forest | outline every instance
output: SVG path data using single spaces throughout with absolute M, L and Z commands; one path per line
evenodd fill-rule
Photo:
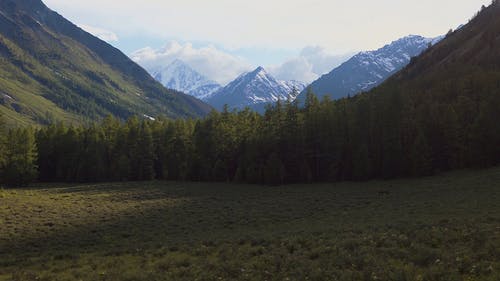
M 95 182 L 165 180 L 257 183 L 275 185 L 291 183 L 328 182 L 426 176 L 454 169 L 491 167 L 500 163 L 500 128 L 497 122 L 500 118 L 500 83 L 484 83 L 495 78 L 486 76 L 465 81 L 463 87 L 442 88 L 439 93 L 420 91 L 400 91 L 387 85 L 382 93 L 375 91 L 335 101 L 326 98 L 320 101 L 310 90 L 303 106 L 293 102 L 279 102 L 260 115 L 249 110 L 212 112 L 204 119 L 175 119 L 159 118 L 154 121 L 135 117 L 122 121 L 109 116 L 100 122 L 81 126 L 69 126 L 61 123 L 39 128 L 8 128 L 2 124 L 0 151 L 1 183 L 19 187 L 34 182 Z

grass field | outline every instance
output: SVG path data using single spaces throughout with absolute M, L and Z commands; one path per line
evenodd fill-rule
M 500 168 L 481 171 L 463 171 L 425 179 L 308 185 L 295 185 L 278 187 L 224 184 L 159 182 L 40 186 L 24 189 L 0 189 L 0 280 L 454 280 L 500 280 Z

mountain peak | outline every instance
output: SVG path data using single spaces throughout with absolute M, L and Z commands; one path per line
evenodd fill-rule
M 360 52 L 349 60 L 311 84 L 312 91 L 319 96 L 329 96 L 335 99 L 357 94 L 364 91 L 367 91 L 380 84 L 393 74 L 403 68 L 410 62 L 411 58 L 419 55 L 430 46 L 440 41 L 443 37 L 432 38 L 428 38 L 418 35 L 408 35 L 390 43 L 377 50 Z M 305 92 L 299 96 L 302 101 L 305 97 Z
M 412 34 L 410 34 L 397 40 L 396 41 L 408 40 L 419 39 L 424 39 L 426 38 L 420 35 Z
M 256 68 L 254 72 L 266 72 L 264 68 L 261 66 L 260 66 Z
M 221 87 L 218 83 L 210 80 L 206 77 L 195 70 L 190 66 L 180 59 L 176 59 L 168 65 L 156 71 L 151 70 L 151 75 L 158 81 L 168 88 L 183 92 L 202 100 L 205 99 Z
M 266 70 L 261 66 L 257 67 L 254 71 L 250 72 L 251 75 L 254 76 L 267 76 L 268 74 Z
M 244 109 L 242 108 L 249 107 L 259 111 L 263 110 L 266 104 L 272 104 L 280 100 L 294 100 L 298 92 L 302 91 L 306 85 L 296 81 L 281 81 L 276 79 L 263 68 L 259 66 L 254 71 L 245 73 L 241 75 L 225 87 L 214 93 L 206 102 L 218 109 L 222 109 L 226 103 L 231 108 Z
M 173 60 L 169 65 L 170 66 L 189 66 L 182 60 L 177 58 Z

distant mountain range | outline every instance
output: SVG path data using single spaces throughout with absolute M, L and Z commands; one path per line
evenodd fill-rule
M 430 38 L 425 38 L 421 36 L 411 35 L 395 41 L 378 50 L 359 53 L 341 65 L 312 83 L 308 88 L 320 98 L 327 95 L 333 99 L 337 99 L 345 97 L 369 90 L 377 86 L 394 74 L 410 63 L 411 58 L 419 55 L 428 48 L 441 40 L 444 37 Z M 299 97 L 301 101 L 305 99 L 306 90 L 304 90 Z
M 158 81 L 168 88 L 183 92 L 206 102 L 218 110 L 222 110 L 226 103 L 230 109 L 242 109 L 248 107 L 257 111 L 262 112 L 267 104 L 272 104 L 279 100 L 294 100 L 297 96 L 305 87 L 304 83 L 297 81 L 279 81 L 266 71 L 263 67 L 259 67 L 253 71 L 244 73 L 228 84 L 224 88 L 216 82 L 212 81 L 181 60 L 177 59 L 165 67 L 158 67 L 149 69 L 150 74 Z
M 207 98 L 222 87 L 216 82 L 210 80 L 192 68 L 181 60 L 177 59 L 167 66 L 157 70 L 152 71 L 151 75 L 158 81 L 168 88 L 183 92 L 202 100 Z
M 221 110 L 226 103 L 230 109 L 242 109 L 248 107 L 261 112 L 267 104 L 272 104 L 280 100 L 284 101 L 289 100 L 293 101 L 296 97 L 305 87 L 303 83 L 296 81 L 281 81 L 276 79 L 262 67 L 258 67 L 254 71 L 242 74 L 237 78 L 226 86 L 217 91 L 204 100 L 215 108 Z
M 47 7 L 39 0 L 1 0 L 0 5 L 0 113 L 10 124 L 46 124 L 56 121 L 64 121 L 70 123 L 81 123 L 100 119 L 110 114 L 123 119 L 133 115 L 146 116 L 164 115 L 170 117 L 195 117 L 205 115 L 211 108 L 199 100 L 179 92 L 166 89 L 152 78 L 147 72 L 114 47 L 86 32 Z
M 224 87 L 208 79 L 194 70 L 182 61 L 178 60 L 162 69 L 150 71 L 152 75 L 166 87 L 187 93 L 204 101 L 220 111 L 226 103 L 230 109 L 241 109 L 248 107 L 262 113 L 266 105 L 274 103 L 279 100 L 304 100 L 306 91 L 304 83 L 293 81 L 281 81 L 276 79 L 264 69 L 260 67 L 253 71 L 241 75 Z M 410 63 L 411 58 L 419 55 L 430 46 L 440 41 L 444 37 L 430 38 L 415 35 L 411 35 L 395 41 L 375 51 L 360 52 L 341 65 L 312 83 L 309 87 L 320 98 L 327 96 L 336 99 L 367 91 L 379 85 L 388 78 Z M 293 94 L 294 90 L 301 95 Z

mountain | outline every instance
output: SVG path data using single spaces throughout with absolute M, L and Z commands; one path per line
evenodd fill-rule
M 426 38 L 414 35 L 410 35 L 393 42 L 375 51 L 361 52 L 356 55 L 329 73 L 321 77 L 309 86 L 313 92 L 320 98 L 327 95 L 333 99 L 337 99 L 369 90 L 373 88 L 404 67 L 410 62 L 411 58 L 419 55 L 430 46 L 442 39 L 442 37 L 434 38 Z M 300 100 L 305 100 L 305 90 L 299 97 Z
M 180 60 L 176 60 L 167 66 L 161 69 L 154 71 L 151 73 L 154 78 L 168 88 L 183 92 L 202 100 L 207 98 L 222 87 L 217 83 L 210 80 L 202 75 Z
M 460 27 L 453 32 L 448 33 L 444 39 L 418 56 L 412 59 L 409 65 L 393 76 L 380 86 L 373 90 L 373 92 L 380 92 L 395 88 L 401 91 L 416 92 L 426 92 L 430 93 L 434 91 L 447 100 L 461 95 L 480 103 L 486 102 L 480 99 L 480 95 L 486 95 L 485 99 L 498 96 L 500 92 L 496 91 L 500 86 L 500 38 L 500 0 L 494 0 L 491 6 L 482 9 L 469 23 Z M 498 108 L 500 103 L 494 105 Z
M 358 111 L 361 122 L 374 124 L 372 128 L 363 130 L 371 133 L 366 138 L 375 144 L 373 152 L 381 142 L 392 144 L 382 153 L 394 156 L 388 163 L 396 158 L 410 154 L 417 155 L 421 165 L 427 161 L 421 168 L 434 167 L 441 171 L 453 168 L 476 167 L 487 167 L 500 164 L 500 87 L 500 0 L 496 0 L 488 7 L 484 7 L 470 22 L 454 32 L 449 32 L 444 39 L 415 58 L 403 69 L 369 92 L 350 99 L 360 105 Z M 377 135 L 382 137 L 380 141 L 373 140 Z M 401 141 L 394 141 L 399 134 Z
M 114 47 L 84 31 L 44 5 L 40 0 L 1 0 L 0 5 L 0 112 L 10 124 L 46 124 L 55 120 L 76 123 L 80 123 L 99 119 L 110 114 L 123 119 L 132 115 L 149 116 L 165 115 L 169 117 L 189 117 L 202 116 L 210 110 L 209 106 L 190 96 L 174 91 L 166 89 L 152 78 L 147 72 Z
M 298 93 L 304 89 L 305 85 L 297 81 L 280 81 L 276 79 L 271 75 L 262 67 L 258 67 L 254 71 L 242 74 L 237 78 L 226 86 L 216 92 L 210 97 L 206 99 L 207 103 L 220 110 L 227 104 L 232 109 L 241 109 L 248 107 L 261 111 L 267 104 L 271 104 L 281 100 L 293 100 L 297 97 L 292 92 Z

